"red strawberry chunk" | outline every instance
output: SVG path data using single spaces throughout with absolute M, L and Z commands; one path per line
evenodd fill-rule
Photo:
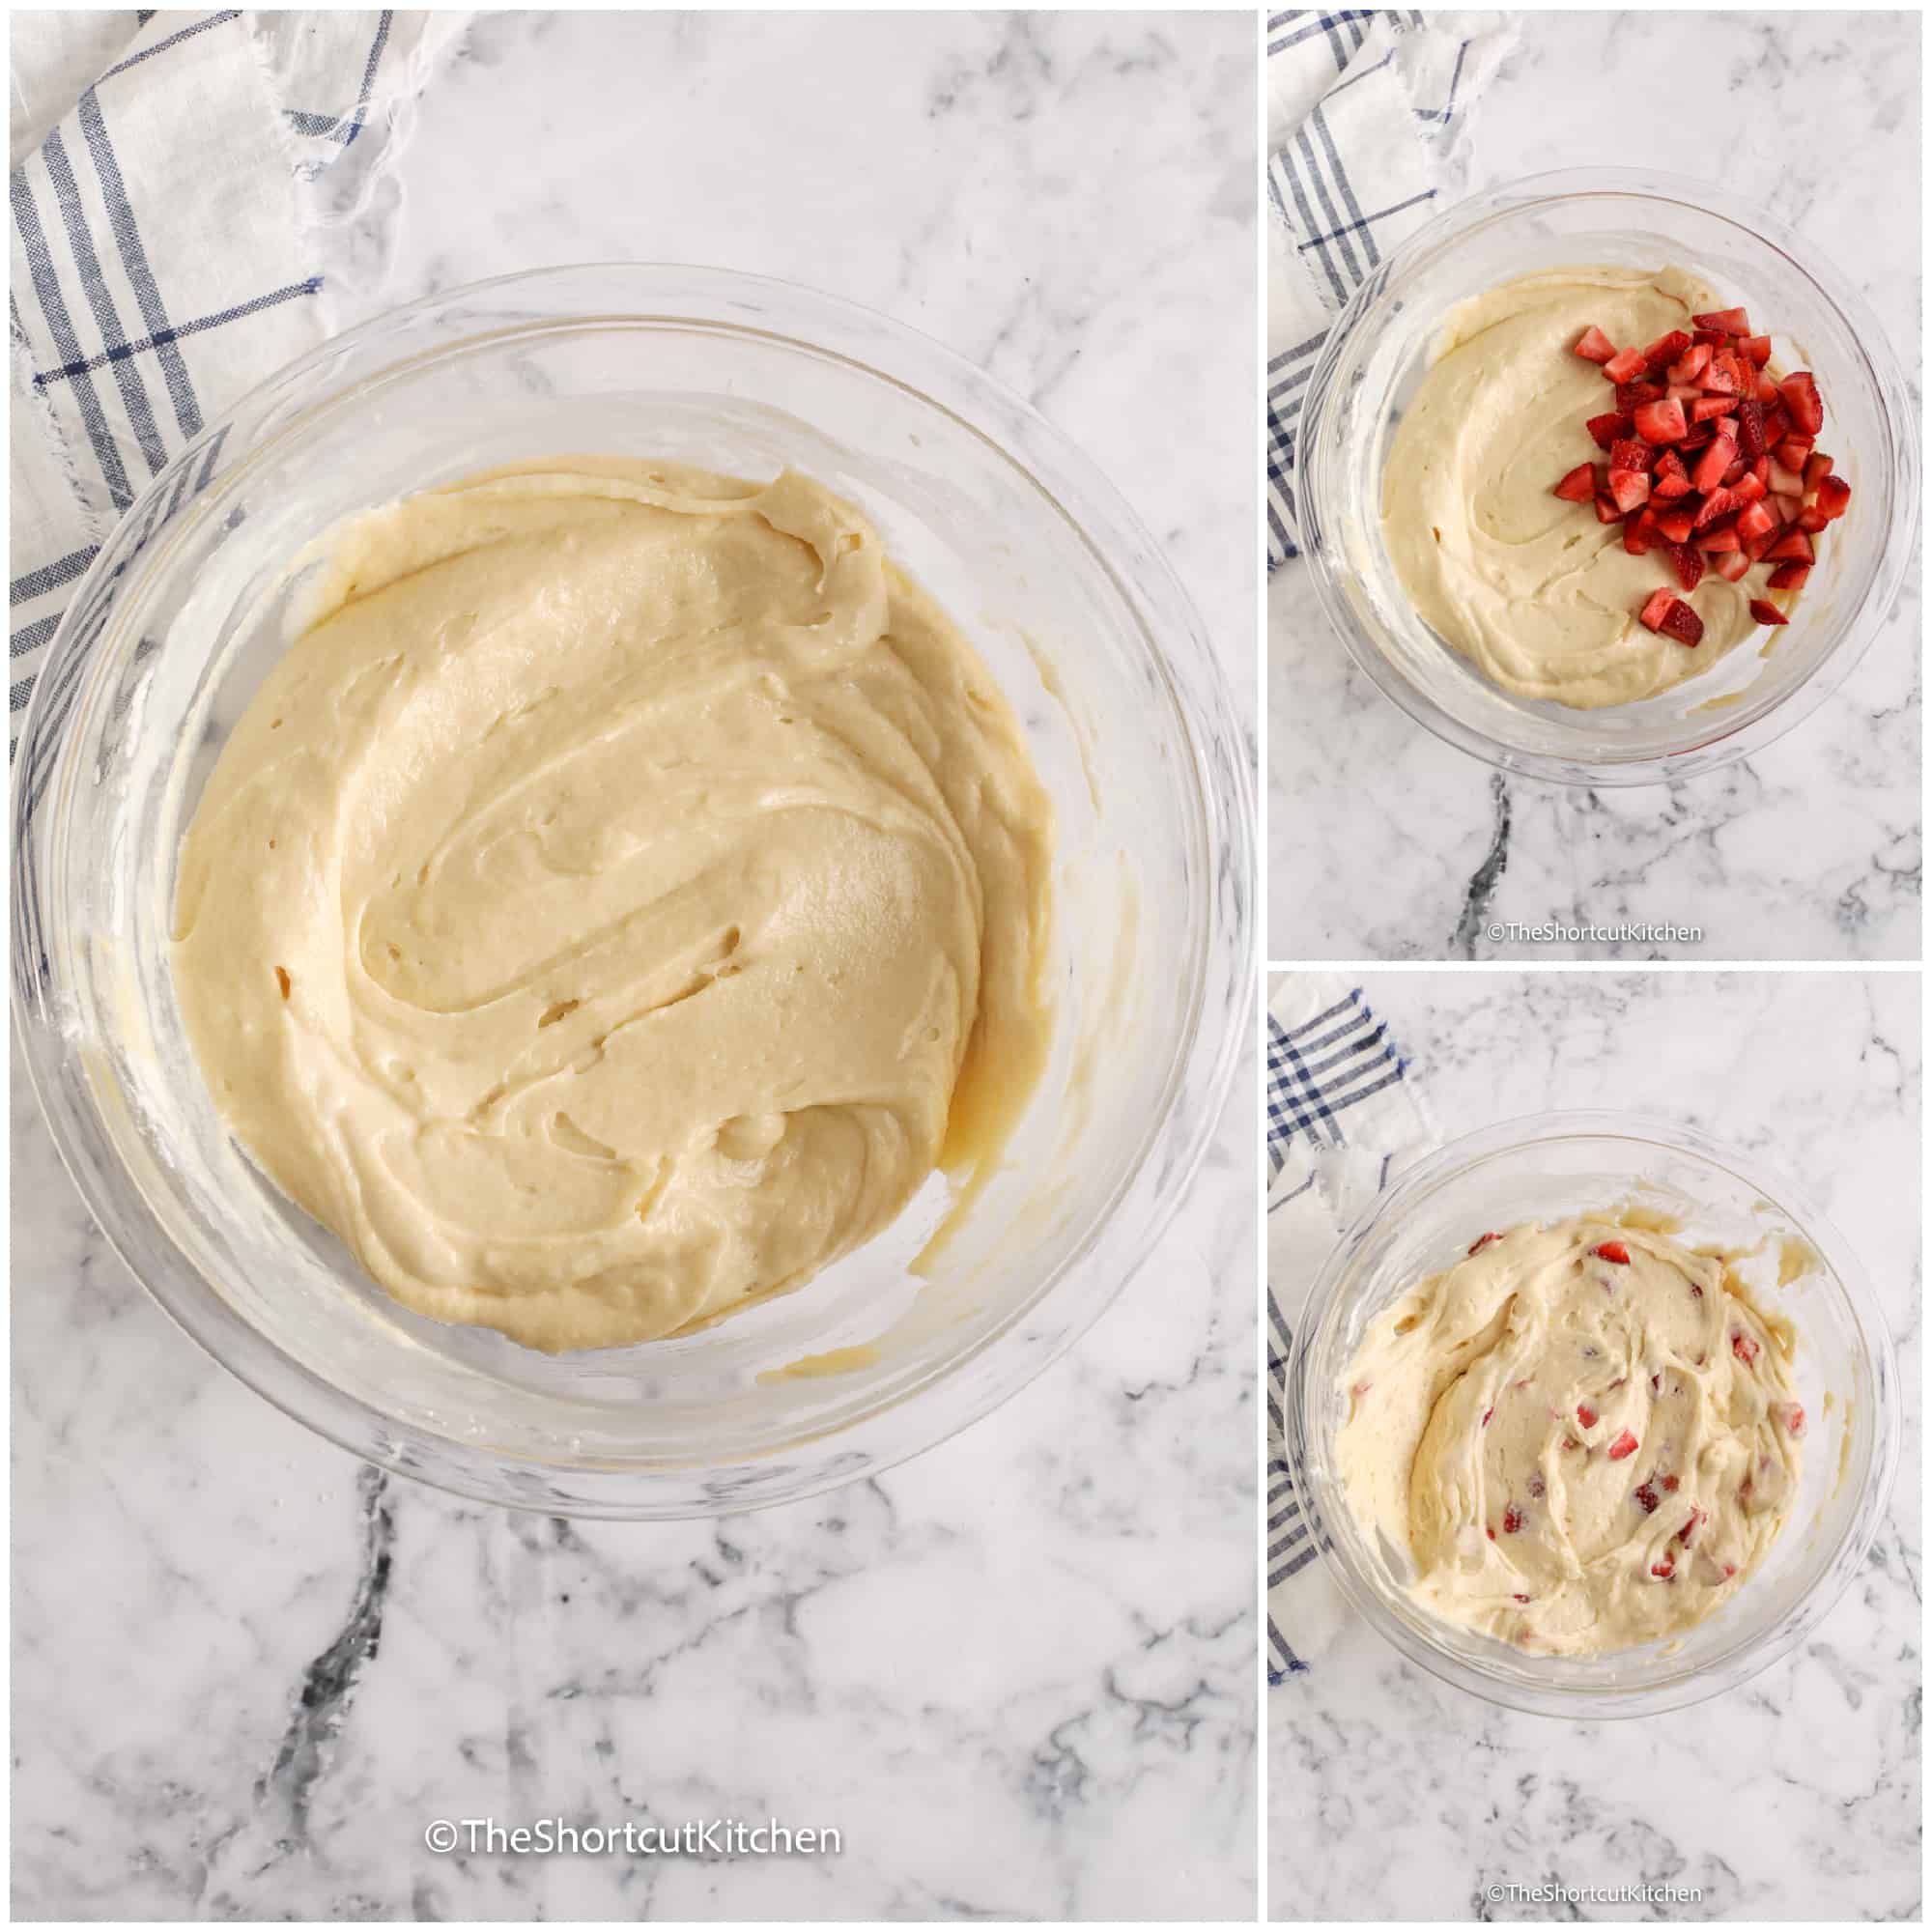
M 1520 1530 L 1523 1520 L 1521 1512 L 1512 1503 L 1506 1509 L 1503 1519 L 1502 1526 L 1505 1533 L 1514 1534 Z
M 1500 1239 L 1500 1236 L 1494 1232 L 1489 1232 L 1479 1236 L 1470 1246 L 1467 1252 L 1472 1256 L 1488 1245 Z
M 1708 554 L 1719 554 L 1743 550 L 1743 541 L 1733 524 L 1726 523 L 1697 534 L 1694 540 L 1697 548 Z
M 1608 479 L 1608 492 L 1620 513 L 1627 515 L 1648 501 L 1652 485 L 1648 474 L 1640 470 L 1623 469 L 1612 467 Z
M 1707 393 L 1733 400 L 1742 392 L 1734 358 L 1723 351 L 1713 352 L 1712 358 L 1701 379 L 1702 385 Z
M 1817 508 L 1827 521 L 1833 521 L 1845 514 L 1851 496 L 1851 486 L 1847 480 L 1837 475 L 1827 475 L 1819 485 Z
M 1765 553 L 1767 557 L 1776 560 L 1790 560 L 1810 564 L 1815 561 L 1815 554 L 1808 534 L 1801 528 L 1793 527 Z
M 1644 1510 L 1646 1514 L 1652 1514 L 1659 1507 L 1660 1499 L 1655 1490 L 1647 1483 L 1638 1487 L 1634 1492 L 1634 1498 Z
M 1667 472 L 1660 467 L 1653 479 L 1652 499 L 1671 501 L 1692 494 L 1692 486 L 1688 475 L 1684 474 L 1681 466 L 1675 473 Z
M 1608 495 L 1599 492 L 1596 500 L 1596 513 L 1600 523 L 1605 525 L 1615 524 L 1621 521 L 1625 513 Z
M 1732 493 L 1733 500 L 1742 507 L 1760 501 L 1767 494 L 1765 481 L 1752 469 L 1728 487 Z
M 1648 443 L 1634 438 L 1615 441 L 1609 448 L 1608 468 L 1613 474 L 1620 470 L 1648 473 L 1652 453 Z
M 1668 636 L 1690 647 L 1696 647 L 1705 632 L 1702 620 L 1691 607 L 1681 600 L 1674 599 L 1659 629 L 1662 635 Z
M 1751 538 L 1776 528 L 1776 521 L 1762 502 L 1750 501 L 1738 516 L 1736 527 L 1741 538 Z
M 1681 586 L 1687 593 L 1694 591 L 1704 575 L 1706 567 L 1704 554 L 1683 539 L 1677 539 L 1672 544 L 1670 554 Z
M 1647 505 L 1634 515 L 1628 517 L 1624 525 L 1622 542 L 1627 554 L 1640 556 L 1646 554 L 1656 542 L 1661 541 L 1653 513 Z
M 1651 1576 L 1668 1581 L 1674 1575 L 1674 1564 L 1671 1559 L 1665 1558 L 1651 1567 Z
M 1702 454 L 1691 473 L 1692 485 L 1700 491 L 1709 492 L 1719 487 L 1724 472 L 1736 459 L 1737 447 L 1730 438 L 1719 434 Z
M 1747 336 L 1750 332 L 1747 311 L 1741 306 L 1723 310 L 1699 314 L 1692 317 L 1694 327 L 1700 329 L 1719 331 L 1728 336 Z
M 1643 404 L 1634 412 L 1634 424 L 1638 436 L 1651 445 L 1675 442 L 1686 433 L 1687 423 L 1683 406 L 1667 397 L 1662 400 Z
M 1662 399 L 1667 394 L 1663 385 L 1644 381 L 1623 381 L 1618 383 L 1614 397 L 1615 408 L 1620 412 L 1631 413 L 1643 403 Z
M 1767 585 L 1772 589 L 1789 589 L 1795 591 L 1802 589 L 1810 573 L 1809 566 L 1795 562 L 1783 563 L 1770 575 Z
M 1638 613 L 1640 624 L 1654 632 L 1661 632 L 1665 618 L 1677 599 L 1667 587 L 1662 587 L 1652 592 Z M 1585 1424 L 1587 1428 L 1594 1419 L 1593 1415 Z M 1578 1408 L 1579 1417 L 1584 1411 Z
M 1700 1508 L 1693 1508 L 1690 1516 L 1674 1539 L 1687 1548 L 1690 1547 L 1696 1531 L 1707 1519 L 1706 1513 Z
M 1597 1257 L 1613 1264 L 1628 1265 L 1631 1258 L 1627 1246 L 1619 1241 L 1606 1241 L 1594 1247 L 1591 1252 Z
M 1595 470 L 1591 464 L 1583 463 L 1566 474 L 1553 488 L 1553 494 L 1560 498 L 1575 502 L 1592 501 L 1596 494 Z
M 1674 1492 L 1680 1488 L 1680 1478 L 1673 1473 L 1661 1479 L 1661 1486 L 1665 1492 Z
M 1624 1460 L 1634 1454 L 1639 1446 L 1637 1438 L 1628 1430 L 1624 1430 L 1610 1445 L 1607 1454 L 1610 1461 Z
M 1802 1405 L 1794 1403 L 1773 1405 L 1772 1412 L 1783 1425 L 1793 1437 L 1803 1436 L 1805 1427 L 1805 1412 Z
M 1601 448 L 1608 449 L 1619 440 L 1631 436 L 1634 426 L 1632 416 L 1616 412 L 1611 412 L 1588 418 L 1585 427 Z
M 1772 626 L 1782 626 L 1788 623 L 1788 617 L 1773 604 L 1761 599 L 1752 599 L 1748 606 L 1749 613 L 1757 624 Z
M 1711 566 L 1718 576 L 1729 582 L 1737 582 L 1747 574 L 1752 560 L 1745 550 L 1741 549 L 1717 555 L 1711 559 Z
M 1800 432 L 1815 437 L 1823 423 L 1823 406 L 1814 378 L 1809 371 L 1801 370 L 1785 378 L 1778 385 L 1780 395 L 1790 415 Z
M 1793 521 L 1799 531 L 1814 535 L 1820 532 L 1827 526 L 1829 520 L 1813 503 L 1802 507 Z
M 1753 1363 L 1760 1351 L 1760 1345 L 1751 1337 L 1742 1330 L 1735 1330 L 1732 1335 L 1732 1350 L 1737 1358 L 1747 1366 Z
M 1645 371 L 1647 364 L 1641 352 L 1634 348 L 1615 353 L 1603 363 L 1605 377 L 1615 384 L 1622 384 L 1634 382 Z
M 1761 368 L 1769 361 L 1772 352 L 1772 339 L 1767 335 L 1744 337 L 1738 344 L 1739 352 L 1746 355 L 1754 367 Z
M 1701 396 L 1690 406 L 1691 423 L 1715 421 L 1725 416 L 1734 406 L 1735 398 L 1724 396 Z
M 1719 483 L 1705 497 L 1698 510 L 1693 527 L 1701 529 L 1710 527 L 1739 507 L 1729 488 Z
M 1547 1495 L 1547 1485 L 1543 1476 L 1539 1473 L 1532 1473 L 1527 1482 L 1527 1492 L 1533 1499 L 1541 1499 Z
M 1584 359 L 1601 364 L 1607 363 L 1616 353 L 1614 344 L 1600 327 L 1593 325 L 1586 328 L 1574 347 L 1574 353 Z
M 1595 1426 L 1599 1419 L 1598 1413 L 1586 1404 L 1579 1404 L 1576 1410 L 1580 1426 L 1587 1431 Z
M 1665 373 L 1668 384 L 1689 385 L 1698 383 L 1709 364 L 1713 352 L 1709 344 L 1691 343 L 1679 360 L 1670 366 Z
M 1740 403 L 1738 412 L 1739 429 L 1737 440 L 1740 457 L 1747 463 L 1754 463 L 1765 454 L 1763 405 L 1752 398 Z

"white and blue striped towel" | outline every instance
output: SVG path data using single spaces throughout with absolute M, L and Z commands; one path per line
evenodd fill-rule
M 1514 33 L 1504 14 L 1366 11 L 1275 13 L 1267 21 L 1268 277 L 1267 491 L 1269 568 L 1298 554 L 1293 489 L 1294 440 L 1302 395 L 1320 349 L 1337 313 L 1386 254 L 1430 217 L 1450 182 L 1465 113 L 1508 51 Z
M 1268 1193 L 1268 1671 L 1271 1685 L 1306 1667 L 1340 1625 L 1340 1599 L 1325 1579 L 1300 1576 L 1316 1555 L 1297 1497 L 1284 1439 L 1293 1326 L 1310 1284 L 1341 1235 L 1401 1169 L 1434 1144 L 1435 1137 L 1407 1064 L 1357 987 L 1323 974 L 1289 974 L 1272 985 L 1269 1002 L 1265 1132 L 1270 1179 Z
M 10 738 L 15 734 L 48 642 L 99 546 L 143 487 L 245 390 L 327 334 L 323 266 L 327 230 L 363 214 L 432 63 L 468 21 L 464 13 L 229 12 L 15 13 L 13 23 L 11 336 L 14 413 L 10 454 Z M 214 472 L 217 450 L 196 479 Z

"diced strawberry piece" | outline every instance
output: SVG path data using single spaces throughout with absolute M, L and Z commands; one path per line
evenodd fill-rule
M 1741 402 L 1738 411 L 1739 430 L 1737 440 L 1740 456 L 1748 464 L 1753 464 L 1766 453 L 1763 405 L 1752 398 Z
M 1720 486 L 1730 491 L 1748 474 L 1747 466 L 1740 460 L 1733 463 L 1724 472 L 1720 480 Z
M 1607 380 L 1619 384 L 1634 382 L 1645 370 L 1647 365 L 1641 351 L 1632 348 L 1616 353 L 1603 362 L 1603 371 Z
M 1646 1514 L 1653 1514 L 1659 1506 L 1660 1499 L 1655 1490 L 1647 1483 L 1639 1486 L 1634 1492 L 1634 1499 L 1642 1507 Z
M 1701 530 L 1712 526 L 1738 507 L 1731 492 L 1726 486 L 1719 485 L 1707 494 L 1697 513 L 1693 528 Z
M 1788 414 L 1784 410 L 1781 399 L 1765 404 L 1765 439 L 1768 447 L 1775 447 L 1777 442 L 1792 433 Z
M 1740 476 L 1737 481 L 1729 485 L 1733 500 L 1740 505 L 1757 504 L 1767 494 L 1765 483 L 1753 469 Z
M 1639 1445 L 1636 1436 L 1628 1430 L 1624 1430 L 1610 1445 L 1607 1454 L 1610 1461 L 1624 1460 L 1634 1454 Z
M 1727 582 L 1736 582 L 1746 575 L 1752 560 L 1744 550 L 1722 554 L 1711 560 L 1711 566 L 1718 576 Z
M 1681 600 L 1674 600 L 1659 628 L 1662 633 L 1690 647 L 1696 647 L 1704 633 L 1703 621 L 1691 607 Z
M 1677 447 L 1680 453 L 1688 457 L 1699 449 L 1708 445 L 1715 438 L 1714 423 L 1706 422 L 1692 424 Z
M 1661 1480 L 1661 1488 L 1666 1492 L 1677 1492 L 1680 1486 L 1680 1478 L 1674 1474 L 1664 1476 Z
M 1733 357 L 1724 351 L 1714 352 L 1701 379 L 1702 387 L 1709 394 L 1733 399 L 1740 394 L 1740 384 Z
M 1616 353 L 1615 345 L 1598 327 L 1591 325 L 1574 346 L 1574 353 L 1584 359 L 1600 364 L 1606 364 Z
M 1661 587 L 1651 593 L 1638 613 L 1640 624 L 1654 632 L 1661 632 L 1665 617 L 1678 600 L 1667 587 Z M 1577 1413 L 1585 1428 L 1593 1426 L 1597 1416 L 1579 1406 Z
M 1802 473 L 1797 469 L 1789 468 L 1779 459 L 1775 458 L 1770 469 L 1769 485 L 1772 495 L 1790 498 L 1796 504 L 1802 504 L 1803 489 Z
M 1815 554 L 1809 535 L 1800 528 L 1794 526 L 1766 552 L 1767 558 L 1778 561 L 1788 560 L 1810 564 L 1815 563 Z
M 1772 1406 L 1772 1413 L 1793 1437 L 1803 1436 L 1805 1429 L 1805 1412 L 1802 1405 L 1795 1403 L 1779 1403 Z
M 1673 565 L 1683 589 L 1687 592 L 1694 591 L 1705 573 L 1705 561 L 1702 554 L 1682 539 L 1672 543 L 1670 554 Z
M 1764 552 L 1776 537 L 1778 531 L 1775 530 L 1743 540 L 1742 554 L 1748 562 L 1754 564 L 1762 560 Z
M 1650 479 L 1646 471 L 1611 469 L 1608 481 L 1609 494 L 1620 513 L 1627 515 L 1648 501 L 1651 488 Z
M 1788 412 L 1801 433 L 1815 437 L 1823 425 L 1823 406 L 1814 378 L 1809 371 L 1801 370 L 1783 379 L 1778 387 Z
M 1827 522 L 1834 521 L 1846 513 L 1851 496 L 1851 486 L 1845 478 L 1833 474 L 1823 478 L 1819 486 L 1817 509 Z
M 1670 476 L 1684 477 L 1688 482 L 1688 472 L 1681 457 L 1676 450 L 1665 448 L 1659 455 L 1655 472 L 1660 478 Z
M 1674 1564 L 1671 1559 L 1665 1558 L 1652 1566 L 1650 1574 L 1654 1577 L 1668 1581 L 1674 1576 Z
M 1601 493 L 1596 497 L 1595 509 L 1599 522 L 1605 525 L 1618 524 L 1625 514 L 1608 495 Z
M 1647 402 L 1662 399 L 1667 392 L 1662 385 L 1645 381 L 1627 381 L 1618 383 L 1614 395 L 1615 407 L 1624 413 L 1633 413 L 1637 407 Z
M 1821 532 L 1827 527 L 1830 521 L 1814 504 L 1808 504 L 1801 508 L 1793 523 L 1798 530 L 1814 535 Z
M 1527 1491 L 1532 1499 L 1541 1499 L 1547 1495 L 1547 1485 L 1543 1476 L 1539 1473 L 1532 1473 L 1527 1480 Z
M 1737 415 L 1734 412 L 1716 418 L 1713 425 L 1717 438 L 1729 440 L 1735 445 L 1738 440 L 1739 426 Z
M 1789 470 L 1802 473 L 1805 462 L 1815 447 L 1813 437 L 1791 433 L 1780 439 L 1772 448 L 1777 462 Z
M 1772 353 L 1772 339 L 1767 335 L 1743 337 L 1738 344 L 1739 353 L 1745 355 L 1754 367 L 1762 368 L 1769 360 Z
M 1647 525 L 1641 520 L 1651 514 L 1647 506 L 1636 515 L 1628 517 L 1624 524 L 1622 539 L 1623 547 L 1628 554 L 1640 556 L 1646 554 L 1658 539 L 1654 522 Z
M 1674 501 L 1692 493 L 1692 487 L 1688 476 L 1680 469 L 1674 473 L 1668 473 L 1660 469 L 1653 480 L 1652 497 L 1656 501 Z
M 1665 371 L 1666 381 L 1672 384 L 1693 384 L 1698 383 L 1711 358 L 1713 351 L 1708 344 L 1690 343 L 1682 357 Z
M 1699 423 L 1710 421 L 1725 416 L 1733 406 L 1734 398 L 1716 396 L 1700 396 L 1690 407 L 1690 421 Z
M 1777 386 L 1775 381 L 1765 371 L 1758 371 L 1756 382 L 1756 400 L 1768 407 L 1779 399 Z
M 1723 310 L 1699 314 L 1692 317 L 1694 327 L 1700 329 L 1719 331 L 1728 336 L 1747 336 L 1750 331 L 1747 311 L 1741 306 Z
M 1810 566 L 1789 561 L 1773 571 L 1768 581 L 1768 587 L 1775 590 L 1780 589 L 1801 590 L 1810 575 Z
M 1568 501 L 1580 502 L 1592 501 L 1596 494 L 1595 471 L 1593 465 L 1583 463 L 1566 474 L 1553 488 L 1553 495 Z
M 1470 1246 L 1467 1252 L 1472 1256 L 1488 1245 L 1500 1239 L 1499 1235 L 1493 1232 L 1489 1232 L 1479 1236 Z
M 1596 1245 L 1591 1251 L 1594 1256 L 1615 1264 L 1630 1265 L 1630 1256 L 1628 1247 L 1620 1241 L 1608 1241 Z
M 1660 512 L 1658 516 L 1658 529 L 1664 540 L 1674 545 L 1688 545 L 1694 523 L 1694 512 L 1686 507 Z
M 1643 353 L 1647 364 L 1654 370 L 1662 370 L 1685 355 L 1693 345 L 1690 332 L 1674 329 L 1649 345 Z
M 1699 1508 L 1693 1507 L 1691 1514 L 1674 1539 L 1686 1548 L 1690 1547 L 1697 1530 L 1707 1519 L 1706 1512 Z
M 1514 1534 L 1520 1530 L 1523 1519 L 1521 1514 L 1516 1505 L 1512 1504 L 1507 1507 L 1503 1518 L 1502 1526 L 1505 1533 Z
M 1727 524 L 1697 534 L 1694 539 L 1697 548 L 1708 554 L 1741 551 L 1744 542 L 1735 526 Z
M 1752 599 L 1748 606 L 1749 613 L 1756 623 L 1768 626 L 1782 626 L 1788 623 L 1788 618 L 1777 607 L 1763 599 Z
M 1726 1563 L 1723 1566 L 1723 1575 L 1727 1579 L 1735 1577 L 1738 1573 L 1736 1564 Z
M 1717 436 L 1703 452 L 1691 472 L 1693 485 L 1698 491 L 1709 492 L 1719 487 L 1723 473 L 1736 459 L 1736 445 L 1728 437 Z
M 1615 441 L 1610 447 L 1608 455 L 1608 466 L 1612 475 L 1621 470 L 1647 473 L 1650 468 L 1652 452 L 1649 444 L 1635 438 Z
M 1741 1329 L 1733 1331 L 1731 1339 L 1733 1352 L 1739 1360 L 1748 1366 L 1754 1362 L 1760 1351 L 1760 1344 Z
M 1820 483 L 1833 472 L 1833 458 L 1815 450 L 1806 458 L 1802 473 L 1807 495 L 1815 491 Z
M 1634 424 L 1638 436 L 1650 444 L 1665 444 L 1676 441 L 1686 433 L 1687 421 L 1682 404 L 1667 398 L 1642 405 L 1634 412 Z
M 1599 446 L 1608 450 L 1616 440 L 1631 436 L 1634 425 L 1630 416 L 1621 412 L 1612 412 L 1591 417 L 1586 422 L 1585 427 Z
M 1776 521 L 1761 502 L 1749 501 L 1738 515 L 1736 528 L 1741 539 L 1748 539 L 1777 528 Z

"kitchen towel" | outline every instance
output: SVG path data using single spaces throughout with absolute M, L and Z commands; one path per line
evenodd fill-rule
M 1295 435 L 1302 397 L 1327 330 L 1353 292 L 1393 248 L 1439 211 L 1438 195 L 1453 193 L 1466 114 L 1507 53 L 1515 34 L 1505 13 L 1335 12 L 1299 11 L 1272 14 L 1266 27 L 1268 301 L 1266 494 L 1268 568 L 1298 554 L 1293 483 Z
M 383 259 L 394 203 L 389 176 L 431 66 L 468 24 L 463 13 L 221 11 L 211 13 L 15 13 L 13 23 L 11 329 L 14 426 L 11 441 L 10 744 L 61 615 L 102 541 L 144 486 L 246 389 L 328 334 L 332 236 L 355 227 L 360 260 Z M 184 485 L 205 485 L 218 452 Z
M 1319 1655 L 1343 1622 L 1343 1601 L 1319 1565 L 1293 1478 L 1284 1436 L 1292 1338 L 1308 1289 L 1341 1236 L 1395 1178 L 1436 1140 L 1410 1067 L 1359 989 L 1328 974 L 1281 975 L 1270 988 L 1265 1104 L 1268 1318 L 1268 1668 L 1270 1684 L 1278 1684 Z

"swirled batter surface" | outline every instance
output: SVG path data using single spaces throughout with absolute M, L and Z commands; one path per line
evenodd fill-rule
M 1553 497 L 1551 483 L 1580 463 L 1604 460 L 1585 423 L 1614 406 L 1601 368 L 1572 353 L 1584 328 L 1595 323 L 1620 344 L 1647 345 L 1723 304 L 1713 292 L 1674 267 L 1649 274 L 1609 267 L 1583 267 L 1518 277 L 1459 307 L 1447 319 L 1429 369 L 1396 429 L 1385 469 L 1382 523 L 1392 563 L 1418 612 L 1446 641 L 1512 694 L 1584 709 L 1632 702 L 1665 691 L 1706 670 L 1758 628 L 1747 603 L 1762 592 L 1762 570 L 1733 584 L 1710 571 L 1688 598 L 1706 627 L 1694 649 L 1643 628 L 1635 615 L 1650 593 L 1671 578 L 1658 557 L 1628 554 L 1620 526 L 1601 526 L 1590 509 Z
M 1525 1224 L 1481 1241 L 1464 1261 L 1423 1282 L 1374 1320 L 1347 1378 L 1349 1410 L 1338 1447 L 1348 1500 L 1364 1529 L 1411 1560 L 1414 1595 L 1436 1615 L 1532 1652 L 1581 1656 L 1629 1648 L 1702 1623 L 1743 1585 L 1785 1523 L 1797 1492 L 1804 1415 L 1795 1401 L 1790 1328 L 1753 1306 L 1721 1256 L 1693 1253 L 1649 1229 L 1590 1216 L 1549 1226 Z
M 293 1200 L 341 1236 L 392 1296 L 433 1318 L 485 1324 L 545 1351 L 616 1346 L 680 1332 L 798 1285 L 890 1223 L 936 1165 L 960 1173 L 993 1158 L 1044 1057 L 1051 810 L 1010 709 L 964 637 L 890 563 L 869 525 L 819 486 L 789 471 L 765 488 L 670 466 L 571 457 L 413 497 L 355 523 L 332 544 L 310 621 L 239 722 L 207 786 L 182 853 L 173 970 L 190 1036 L 218 1107 L 240 1143 Z

